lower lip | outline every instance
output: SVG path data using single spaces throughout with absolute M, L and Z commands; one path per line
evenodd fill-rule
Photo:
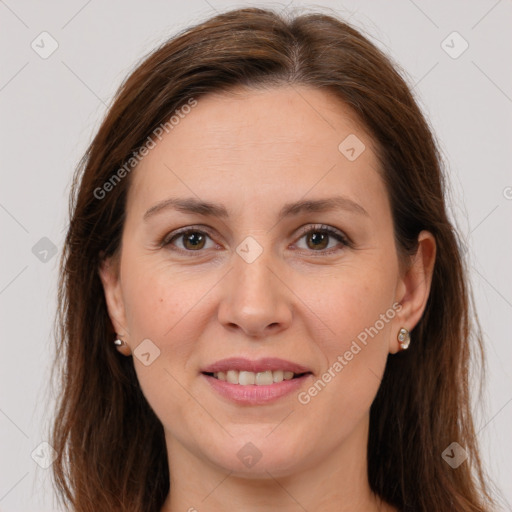
M 212 376 L 204 374 L 201 374 L 208 382 L 213 389 L 221 395 L 239 404 L 260 405 L 273 402 L 295 391 L 298 391 L 313 374 L 308 373 L 296 378 L 268 385 L 245 385 L 233 384 L 226 381 L 219 380 Z

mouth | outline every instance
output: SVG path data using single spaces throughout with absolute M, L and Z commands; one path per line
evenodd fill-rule
M 279 370 L 268 370 L 260 372 L 229 370 L 228 371 L 210 372 L 201 372 L 205 375 L 215 379 L 237 385 L 244 386 L 254 385 L 257 386 L 266 386 L 299 378 L 312 373 L 308 372 L 295 373 L 291 371 Z
M 313 374 L 310 369 L 302 365 L 281 359 L 273 358 L 265 358 L 257 360 L 251 360 L 243 358 L 229 358 L 217 362 L 203 369 L 200 373 L 215 393 L 222 398 L 240 405 L 261 405 L 268 404 L 299 390 L 308 383 Z

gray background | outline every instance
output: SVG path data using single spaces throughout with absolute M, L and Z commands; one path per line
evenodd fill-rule
M 0 368 L 0 511 L 56 511 L 48 470 L 40 467 L 30 455 L 50 453 L 43 445 L 53 402 L 47 390 L 52 350 L 52 327 L 55 305 L 58 256 L 51 251 L 61 251 L 67 218 L 67 202 L 72 172 L 95 132 L 121 80 L 147 52 L 180 29 L 227 8 L 252 5 L 285 8 L 287 3 L 268 2 L 232 3 L 220 0 L 157 1 L 143 2 L 113 0 L 31 1 L 0 0 L 0 42 L 2 50 L 0 74 L 1 163 L 0 216 L 2 243 L 0 274 L 1 347 Z M 486 465 L 508 500 L 512 502 L 512 386 L 510 329 L 512 305 L 511 269 L 512 157 L 512 45 L 509 37 L 512 26 L 512 0 L 449 1 L 424 2 L 408 0 L 390 2 L 323 1 L 320 5 L 333 10 L 363 31 L 402 66 L 439 139 L 451 180 L 451 213 L 467 243 L 476 303 L 485 337 L 488 357 L 487 387 L 477 410 L 477 428 Z M 52 48 L 49 36 L 38 36 L 46 30 L 58 44 L 57 50 L 45 60 L 39 54 Z M 302 6 L 316 11 L 317 4 L 291 1 L 287 8 Z M 464 39 L 451 35 L 456 30 Z M 39 45 L 38 54 L 30 44 Z M 459 56 L 466 43 L 470 46 Z

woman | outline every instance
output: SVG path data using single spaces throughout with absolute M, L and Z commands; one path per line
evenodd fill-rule
M 249 8 L 224 13 L 179 34 L 150 55 L 123 84 L 77 172 L 61 276 L 59 350 L 63 390 L 51 437 L 59 456 L 52 467 L 61 498 L 76 511 L 256 511 L 485 511 L 493 507 L 479 458 L 468 393 L 468 368 L 472 335 L 481 356 L 481 338 L 470 322 L 468 285 L 459 245 L 446 213 L 440 159 L 433 136 L 406 84 L 386 57 L 354 28 L 332 17 L 314 13 L 287 20 L 268 10 Z

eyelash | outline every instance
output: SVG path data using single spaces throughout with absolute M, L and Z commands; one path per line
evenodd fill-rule
M 302 239 L 305 235 L 312 233 L 320 233 L 325 234 L 337 240 L 345 247 L 352 247 L 351 241 L 341 232 L 329 226 L 321 224 L 321 225 L 304 226 L 300 231 L 298 240 Z M 212 238 L 208 232 L 203 229 L 196 228 L 193 226 L 189 226 L 165 236 L 159 245 L 162 247 L 167 247 L 171 245 L 173 241 L 189 233 L 197 233 L 208 236 L 210 239 Z M 311 250 L 307 252 L 316 253 L 320 255 L 327 255 L 340 250 L 331 248 L 317 251 Z M 173 247 L 172 250 L 188 254 L 197 252 L 198 253 L 204 252 L 201 250 L 194 251 Z

